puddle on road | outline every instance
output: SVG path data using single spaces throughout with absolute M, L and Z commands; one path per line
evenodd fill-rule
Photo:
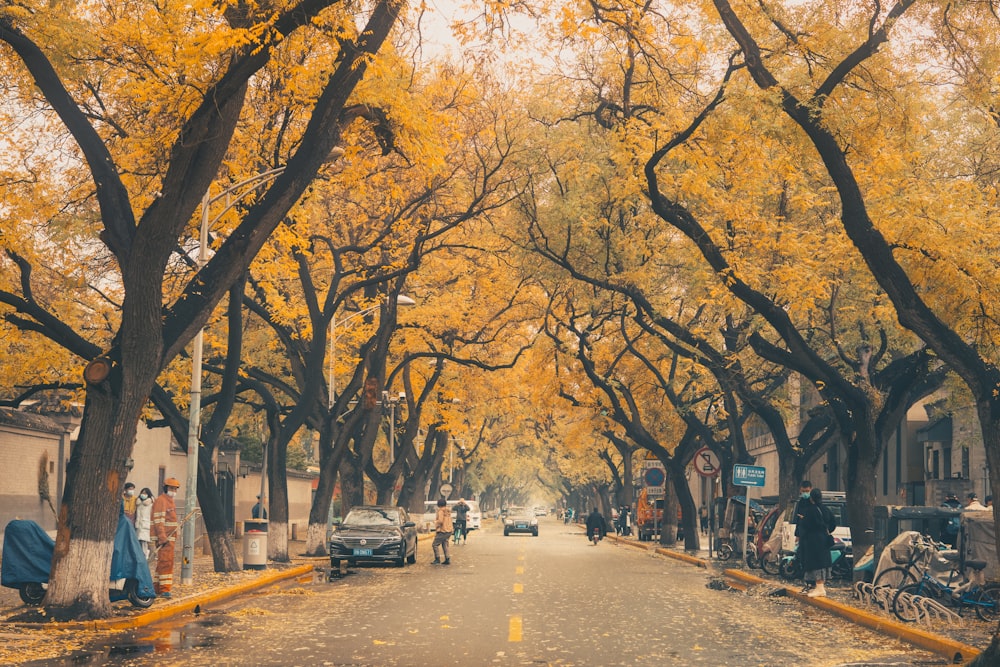
M 229 622 L 224 612 L 210 612 L 196 619 L 161 623 L 154 628 L 148 628 L 116 635 L 94 643 L 84 649 L 60 658 L 25 663 L 37 667 L 57 665 L 61 666 L 100 665 L 115 664 L 146 655 L 164 656 L 172 651 L 213 647 L 222 637 L 221 628 Z

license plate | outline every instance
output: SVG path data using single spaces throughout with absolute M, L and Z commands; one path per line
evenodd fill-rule
M 518 528 L 527 528 L 527 524 L 521 523 L 519 523 L 515 525 Z
M 374 550 L 370 549 L 353 549 L 353 556 L 372 556 Z

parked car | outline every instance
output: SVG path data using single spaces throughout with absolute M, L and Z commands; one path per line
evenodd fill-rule
M 524 508 L 518 507 L 509 507 L 504 518 L 504 535 L 507 536 L 514 533 L 529 533 L 537 538 L 538 535 L 538 520 L 534 513 Z
M 416 562 L 417 534 L 416 524 L 412 521 L 404 508 L 387 506 L 368 505 L 353 507 L 341 523 L 336 524 L 329 541 L 331 566 L 338 569 L 342 560 L 352 564 L 363 561 L 376 562 L 390 562 L 400 567 Z

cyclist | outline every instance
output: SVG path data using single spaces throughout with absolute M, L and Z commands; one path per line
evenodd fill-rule
M 605 537 L 607 530 L 607 525 L 604 516 L 600 514 L 596 506 L 586 520 L 586 527 L 588 540 L 591 539 L 596 530 L 598 533 L 599 539 L 603 539 Z
M 467 517 L 471 507 L 461 497 L 453 508 L 454 514 L 454 543 L 458 544 L 460 540 L 464 543 L 467 541 Z

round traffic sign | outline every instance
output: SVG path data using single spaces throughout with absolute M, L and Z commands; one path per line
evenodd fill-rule
M 440 485 L 439 492 L 441 496 L 447 498 L 451 493 L 453 489 L 452 485 L 448 483 Z
M 697 473 L 704 477 L 712 477 L 719 474 L 721 465 L 718 455 L 708 447 L 703 447 L 695 453 L 692 463 Z
M 665 482 L 665 474 L 663 468 L 654 467 L 646 469 L 644 473 L 644 479 L 646 486 L 651 486 L 656 487 L 663 486 Z

